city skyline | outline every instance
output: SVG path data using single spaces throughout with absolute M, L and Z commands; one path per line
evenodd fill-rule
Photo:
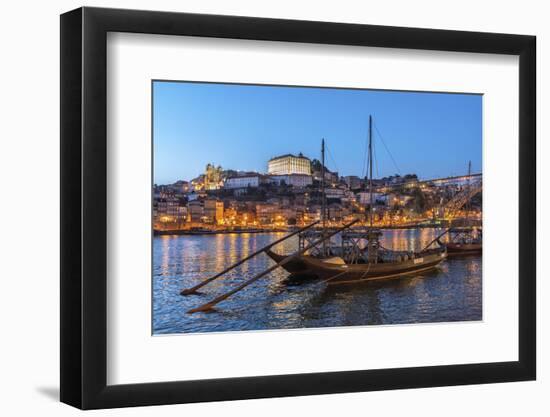
M 167 184 L 180 180 L 188 181 L 203 173 L 206 163 L 220 165 L 225 169 L 266 173 L 268 159 L 284 154 L 302 154 L 311 159 L 320 159 L 320 142 L 323 137 L 327 143 L 327 168 L 343 176 L 354 175 L 361 177 L 365 175 L 365 156 L 368 134 L 368 117 L 371 113 L 375 121 L 373 132 L 375 151 L 375 177 L 414 173 L 425 179 L 466 173 L 468 161 L 472 160 L 472 172 L 482 172 L 482 96 L 470 94 L 429 93 L 301 87 L 269 86 L 155 81 L 153 90 L 154 150 L 154 183 Z

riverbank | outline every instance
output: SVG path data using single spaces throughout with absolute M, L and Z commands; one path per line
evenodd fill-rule
M 287 233 L 297 230 L 296 226 L 287 228 L 267 229 L 261 228 L 247 229 L 209 230 L 205 229 L 193 230 L 184 230 L 180 229 L 174 230 L 154 230 L 153 232 L 155 236 L 171 235 L 205 235 L 228 234 L 243 234 L 247 233 L 251 234 L 262 233 L 278 233 L 282 232 Z M 381 229 L 393 230 L 408 229 L 438 228 L 447 227 L 447 226 L 441 224 L 431 223 L 429 224 L 397 225 L 383 226 L 375 226 L 376 228 Z
M 234 230 L 154 230 L 153 233 L 155 236 L 172 235 L 206 235 L 229 234 L 242 234 L 249 233 L 247 234 L 268 233 L 289 232 L 289 229 L 236 229 Z

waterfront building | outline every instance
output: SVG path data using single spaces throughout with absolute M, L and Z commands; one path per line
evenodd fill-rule
M 156 209 L 158 217 L 169 217 L 175 219 L 178 217 L 180 204 L 182 204 L 180 199 L 173 197 L 169 198 L 161 198 L 156 201 Z
M 236 209 L 233 207 L 229 207 L 224 210 L 224 223 L 227 225 L 235 225 L 237 222 L 237 217 L 238 213 Z
M 311 175 L 311 160 L 300 153 L 298 156 L 290 154 L 274 157 L 268 161 L 268 173 L 271 175 L 287 175 L 296 174 Z
M 254 212 L 246 211 L 242 211 L 244 212 L 239 212 L 237 218 L 237 224 L 240 224 L 241 226 L 256 225 L 256 217 Z
M 256 204 L 256 217 L 260 224 L 271 224 L 278 215 L 280 215 L 279 210 L 279 205 L 275 203 L 263 202 Z
M 203 203 L 199 200 L 192 200 L 194 201 L 189 201 L 187 205 L 188 217 L 188 221 L 196 223 L 198 223 L 202 222 L 202 219 L 204 215 Z
M 178 207 L 178 218 L 180 218 L 182 220 L 186 220 L 188 212 L 187 211 L 187 206 L 182 204 L 181 203 Z
M 182 224 L 186 222 L 187 218 L 187 208 L 184 203 L 184 199 L 173 197 L 168 197 L 166 198 L 158 198 L 153 201 L 153 220 L 155 229 L 180 228 Z
M 218 224 L 223 222 L 224 216 L 224 202 L 214 199 L 208 199 L 204 201 L 203 208 L 203 214 L 205 222 L 210 223 L 214 223 Z
M 286 175 L 270 175 L 269 182 L 278 185 L 284 184 L 295 187 L 306 187 L 312 184 L 312 176 L 304 174 L 290 174 Z

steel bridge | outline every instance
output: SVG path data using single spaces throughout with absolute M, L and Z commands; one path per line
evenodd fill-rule
M 423 184 L 428 185 L 432 184 L 438 186 L 448 185 L 455 184 L 465 184 L 469 181 L 472 183 L 482 181 L 482 173 L 477 173 L 475 174 L 456 176 L 452 176 L 437 178 L 422 180 L 417 180 L 402 182 L 403 183 L 390 184 L 378 187 L 380 189 L 390 190 L 391 189 L 397 189 L 403 187 L 421 185 Z
M 476 195 L 482 191 L 482 181 L 478 180 L 459 192 L 455 195 L 446 203 L 444 207 L 446 215 L 451 217 L 459 210 L 470 200 Z

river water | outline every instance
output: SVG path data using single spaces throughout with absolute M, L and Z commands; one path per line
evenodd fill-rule
M 326 327 L 366 325 L 468 321 L 482 320 L 482 265 L 480 256 L 447 259 L 435 270 L 414 275 L 377 282 L 332 286 L 313 281 L 296 284 L 286 283 L 287 274 L 281 267 L 219 304 L 213 312 L 186 314 L 189 310 L 240 284 L 244 280 L 274 264 L 265 254 L 261 254 L 232 271 L 224 278 L 219 279 L 202 288 L 202 295 L 180 296 L 181 289 L 190 287 L 277 239 L 283 237 L 285 233 L 259 233 L 255 234 L 236 234 L 165 236 L 154 237 L 153 246 L 153 334 L 165 334 Z M 384 247 L 402 250 L 419 250 L 439 234 L 441 229 L 419 229 L 385 230 L 381 242 Z M 297 249 L 297 238 L 290 238 L 274 248 L 277 253 L 291 253 Z

